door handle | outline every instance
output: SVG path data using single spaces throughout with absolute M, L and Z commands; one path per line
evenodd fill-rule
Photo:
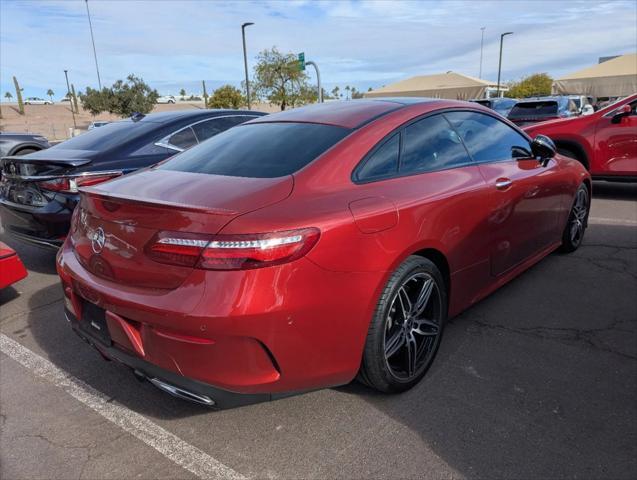
M 495 187 L 499 190 L 505 190 L 509 188 L 512 185 L 513 181 L 507 178 L 500 178 L 496 180 Z

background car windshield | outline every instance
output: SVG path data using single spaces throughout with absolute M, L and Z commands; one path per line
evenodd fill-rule
M 157 128 L 157 124 L 149 122 L 134 122 L 130 120 L 125 120 L 106 124 L 99 128 L 92 129 L 78 136 L 65 141 L 61 145 L 63 149 L 78 150 L 89 150 L 106 151 L 113 147 L 118 146 L 145 133 L 150 130 Z
M 538 102 L 524 102 L 516 104 L 511 110 L 509 114 L 509 118 L 518 118 L 538 116 L 549 115 L 557 115 L 558 109 L 558 105 L 556 101 L 540 101 Z
M 271 178 L 288 175 L 299 170 L 346 136 L 351 130 L 340 127 L 318 124 L 284 123 L 259 123 L 238 126 L 217 135 L 195 147 L 178 155 L 158 168 L 168 170 L 242 177 Z

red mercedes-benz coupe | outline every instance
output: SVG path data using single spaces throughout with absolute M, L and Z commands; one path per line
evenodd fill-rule
M 133 368 L 138 376 L 175 395 L 215 407 L 228 407 L 346 383 L 357 377 L 369 386 L 385 392 L 406 391 L 422 378 L 436 353 L 446 319 L 469 307 L 557 248 L 570 252 L 580 246 L 587 222 L 591 190 L 590 176 L 579 162 L 556 155 L 550 139 L 541 136 L 533 140 L 492 111 L 474 103 L 421 99 L 381 99 L 325 103 L 262 117 L 221 134 L 153 168 L 83 190 L 70 233 L 57 259 L 66 297 L 66 314 L 76 332 L 104 355 Z
M 637 92 L 590 115 L 538 123 L 524 128 L 529 135 L 543 134 L 550 137 L 556 145 L 558 152 L 578 160 L 589 170 L 595 179 L 606 180 L 637 181 Z

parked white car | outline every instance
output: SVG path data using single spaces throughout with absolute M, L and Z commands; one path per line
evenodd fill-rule
M 52 101 L 43 99 L 38 97 L 27 97 L 24 102 L 25 105 L 52 105 L 53 103 Z
M 175 104 L 176 100 L 174 96 L 170 95 L 159 96 L 156 102 L 158 104 Z

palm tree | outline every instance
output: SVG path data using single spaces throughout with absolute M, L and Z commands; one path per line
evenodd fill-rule
M 186 92 L 185 89 L 182 88 L 179 93 L 182 98 L 182 99 L 186 96 Z
M 12 101 L 10 100 L 14 97 L 13 96 L 10 92 L 7 91 L 4 96 L 5 96 L 6 99 L 7 97 L 7 101 Z
M 336 86 L 332 89 L 331 93 L 334 98 L 338 99 L 339 97 L 339 90 L 340 90 L 338 86 Z
M 52 89 L 48 89 L 47 93 L 45 94 L 50 97 L 51 101 L 52 102 L 53 102 L 53 98 L 52 98 L 54 94 L 53 90 Z
M 345 88 L 346 92 L 346 99 L 349 99 L 349 93 L 351 89 L 349 85 L 348 84 Z

